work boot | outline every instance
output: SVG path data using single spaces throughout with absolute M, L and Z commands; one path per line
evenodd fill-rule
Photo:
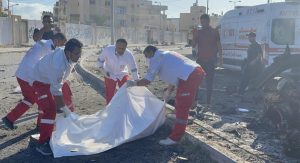
M 168 137 L 168 138 L 160 140 L 159 143 L 160 145 L 165 146 L 174 145 L 178 143 L 179 142 L 174 141 Z
M 36 148 L 35 149 L 40 153 L 45 156 L 49 156 L 53 154 L 49 144 L 47 141 L 46 143 L 42 144 L 38 144 Z
M 13 122 L 10 121 L 10 119 L 9 121 L 7 117 L 3 117 L 2 120 L 3 123 L 5 128 L 8 129 L 13 130 L 17 128 L 18 127 L 14 126 Z

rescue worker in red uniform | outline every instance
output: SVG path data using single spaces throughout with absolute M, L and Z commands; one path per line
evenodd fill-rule
M 177 143 L 181 138 L 185 132 L 186 127 L 187 123 L 189 110 L 192 106 L 195 99 L 196 93 L 200 84 L 205 75 L 205 73 L 199 64 L 185 57 L 178 53 L 169 51 L 163 51 L 159 50 L 154 46 L 147 46 L 143 52 L 145 56 L 149 61 L 149 67 L 146 76 L 142 79 L 137 81 L 133 81 L 129 80 L 127 83 L 127 87 L 136 86 L 145 86 L 151 83 L 154 79 L 156 75 L 163 81 L 170 84 L 167 90 L 168 92 L 172 92 L 177 86 L 175 107 L 176 113 L 176 118 L 174 127 L 171 133 L 168 138 L 159 141 L 159 145 L 172 145 Z
M 36 149 L 39 152 L 44 155 L 51 155 L 52 153 L 51 149 L 49 145 L 49 141 L 54 127 L 56 112 L 61 113 L 63 112 L 66 115 L 71 114 L 69 109 L 64 102 L 62 94 L 62 88 L 63 84 L 67 79 L 78 60 L 81 56 L 82 43 L 76 39 L 70 39 L 66 44 L 64 49 L 58 47 L 51 55 L 47 55 L 38 62 L 35 66 L 30 76 L 29 83 L 33 85 L 35 91 L 37 96 L 37 102 L 38 106 L 43 113 L 40 121 L 39 130 L 40 135 Z
M 34 66 L 40 59 L 49 54 L 57 47 L 63 46 L 66 41 L 65 36 L 61 33 L 56 33 L 52 39 L 46 40 L 41 40 L 36 43 L 32 48 L 27 51 L 20 64 L 16 72 L 16 77 L 21 89 L 22 94 L 25 98 L 15 106 L 15 108 L 10 111 L 2 120 L 6 128 L 15 129 L 14 122 L 22 116 L 36 101 L 35 93 L 33 88 L 28 83 L 29 79 L 29 75 L 32 71 Z M 70 100 L 71 96 L 71 92 L 67 89 L 69 88 L 64 83 L 63 91 L 65 95 L 65 100 L 71 107 L 72 101 Z M 39 124 L 39 117 L 37 122 Z
M 111 45 L 104 48 L 98 59 L 98 67 L 103 74 L 105 74 L 104 80 L 105 86 L 105 96 L 107 105 L 110 102 L 114 95 L 116 90 L 116 84 L 120 87 L 129 79 L 129 69 L 131 73 L 134 80 L 136 80 L 139 78 L 137 66 L 133 55 L 127 48 L 127 41 L 124 39 L 119 39 L 116 41 L 116 45 Z

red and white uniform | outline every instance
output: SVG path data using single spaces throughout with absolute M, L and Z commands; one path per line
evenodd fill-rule
M 36 101 L 36 96 L 33 88 L 29 85 L 28 80 L 29 82 L 29 75 L 32 71 L 35 64 L 42 58 L 48 54 L 52 52 L 52 47 L 54 46 L 52 40 L 39 40 L 33 47 L 28 50 L 20 63 L 16 73 L 17 80 L 20 86 L 24 99 L 16 105 L 14 109 L 9 113 L 8 113 L 6 117 L 12 122 L 14 122 L 28 110 Z
M 198 88 L 202 81 L 205 75 L 205 73 L 199 64 L 175 52 L 165 51 L 161 51 L 157 50 L 154 56 L 150 58 L 148 71 L 146 77 L 144 78 L 150 81 L 153 81 L 156 75 L 160 78 L 160 80 L 164 81 L 172 85 L 177 86 L 176 97 L 176 102 L 175 106 L 176 112 L 176 118 L 175 125 L 169 137 L 175 141 L 179 141 L 183 134 L 184 134 L 187 122 L 189 110 L 193 104 Z
M 105 48 L 104 48 L 98 59 L 97 66 L 100 68 L 104 68 L 105 72 L 106 72 L 110 75 L 109 76 L 105 76 L 105 92 L 107 104 L 108 104 L 114 95 L 115 93 L 116 88 L 116 84 L 118 84 L 120 88 L 129 78 L 129 70 L 134 80 L 137 80 L 139 77 L 136 63 L 133 55 L 127 48 L 124 53 L 124 54 L 120 56 L 116 54 L 116 49 L 115 45 L 111 45 Z
M 19 103 L 8 113 L 6 117 L 7 117 L 9 121 L 14 122 L 22 116 L 36 101 L 36 96 L 34 90 L 32 86 L 30 86 L 28 82 L 30 78 L 29 75 L 31 74 L 36 63 L 40 60 L 45 56 L 53 52 L 55 48 L 53 42 L 50 38 L 50 40 L 41 40 L 36 43 L 33 47 L 29 49 L 25 55 L 20 63 L 16 73 L 17 80 L 20 86 L 24 99 Z M 66 104 L 70 109 L 72 112 L 74 109 L 72 99 L 72 93 L 70 88 L 68 84 L 64 83 L 62 91 L 64 96 L 64 101 Z M 39 125 L 41 114 L 43 114 L 43 112 L 39 111 L 39 115 L 37 120 L 37 124 Z
M 50 55 L 48 55 L 41 59 L 35 66 L 30 76 L 29 83 L 33 85 L 37 95 L 37 103 L 40 109 L 43 113 L 41 119 L 39 127 L 40 136 L 39 141 L 41 144 L 47 141 L 51 136 L 53 129 L 55 120 L 56 112 L 56 107 L 55 102 L 53 96 L 62 96 L 62 90 L 63 84 L 67 79 L 70 74 L 72 69 L 74 68 L 74 64 L 69 63 L 62 48 L 58 48 Z

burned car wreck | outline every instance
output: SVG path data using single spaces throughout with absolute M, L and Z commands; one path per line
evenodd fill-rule
M 261 92 L 263 96 L 264 110 L 263 114 L 261 117 L 263 122 L 267 123 L 275 129 L 282 140 L 285 142 L 284 147 L 286 155 L 293 157 L 300 157 L 300 89 L 300 55 L 290 55 L 288 46 L 284 54 L 274 59 L 274 63 L 265 69 L 263 73 L 258 76 L 249 86 L 250 90 L 254 91 Z

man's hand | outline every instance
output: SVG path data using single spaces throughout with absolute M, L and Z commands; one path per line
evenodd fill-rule
M 137 85 L 137 82 L 132 80 L 128 80 L 126 83 L 126 87 L 129 88 L 127 87 L 132 87 Z
M 170 99 L 171 95 L 174 90 L 175 87 L 173 85 L 169 85 L 168 87 L 164 89 L 163 100 L 166 102 Z
M 110 77 L 110 75 L 108 71 L 107 73 L 103 67 L 100 67 L 99 69 L 102 74 L 104 74 L 105 77 Z
M 57 112 L 58 114 L 63 113 L 63 116 L 66 117 L 71 114 L 71 110 L 66 106 L 62 107 L 58 109 L 57 108 Z

